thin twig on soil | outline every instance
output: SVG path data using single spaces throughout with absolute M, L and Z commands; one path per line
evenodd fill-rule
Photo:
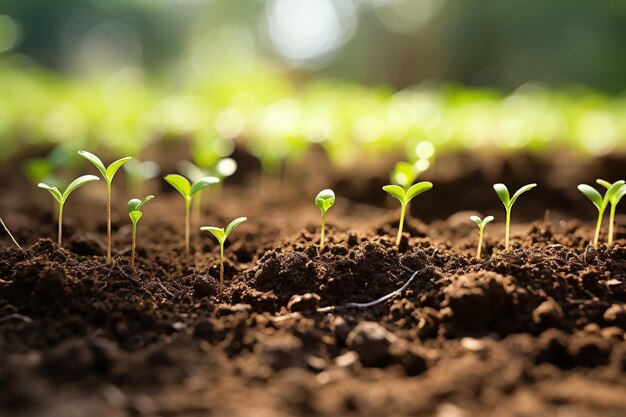
M 24 252 L 24 250 L 19 244 L 11 233 L 8 228 L 0 216 L 0 222 L 5 230 L 12 240 L 14 244 L 18 247 L 18 249 Z
M 412 275 L 402 287 L 384 296 L 372 301 L 364 303 L 349 303 L 339 306 L 330 306 L 319 308 L 316 311 L 321 313 L 334 311 L 339 309 L 354 308 L 365 308 L 373 306 L 383 302 L 401 293 L 408 287 L 417 276 L 419 271 L 413 271 Z
M 34 323 L 32 319 L 26 316 L 17 313 L 13 313 L 1 318 L 0 319 L 0 323 L 13 319 L 21 320 L 22 321 L 28 324 Z

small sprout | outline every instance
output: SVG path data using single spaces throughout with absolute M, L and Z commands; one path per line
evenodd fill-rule
M 603 180 L 596 180 L 599 184 L 607 188 L 604 197 L 594 188 L 586 184 L 581 184 L 577 187 L 594 205 L 598 211 L 598 218 L 593 242 L 593 246 L 597 248 L 604 212 L 610 201 L 612 205 L 611 211 L 612 213 L 610 220 L 609 239 L 609 243 L 612 243 L 613 226 L 612 226 L 615 207 L 621 199 L 626 191 L 622 191 L 622 187 L 625 183 L 625 181 L 621 180 L 611 184 Z
M 321 212 L 321 229 L 319 250 L 322 251 L 324 246 L 325 232 L 325 216 L 327 211 L 335 202 L 335 194 L 333 190 L 329 189 L 324 189 L 318 193 L 315 199 L 315 204 L 320 208 Z
M 614 184 L 622 183 L 621 184 L 616 192 L 615 190 L 612 195 L 609 196 L 609 201 L 611 205 L 609 220 L 608 245 L 610 245 L 613 243 L 614 235 L 614 225 L 615 211 L 617 206 L 624 195 L 626 195 L 626 185 L 624 185 L 624 181 L 618 181 L 612 184 L 610 182 L 600 179 L 599 178 L 596 182 L 606 188 L 608 192 Z
M 424 181 L 413 185 L 406 190 L 398 185 L 387 185 L 383 187 L 383 190 L 400 201 L 401 205 L 401 211 L 398 232 L 396 240 L 396 246 L 399 245 L 402 233 L 406 208 L 409 202 L 415 197 L 429 190 L 433 187 L 432 182 Z
M 417 177 L 417 173 L 413 164 L 406 162 L 402 161 L 397 163 L 396 163 L 390 175 L 390 182 L 400 186 L 406 190 L 413 184 Z
M 506 215 L 505 226 L 505 250 L 509 250 L 510 222 L 510 216 L 512 207 L 520 195 L 524 193 L 537 186 L 538 185 L 534 183 L 528 184 L 518 189 L 512 197 L 509 196 L 509 192 L 506 186 L 502 183 L 498 183 L 493 185 L 493 187 L 499 198 L 502 202 L 505 208 Z
M 141 199 L 131 199 L 127 205 L 129 216 L 131 220 L 132 224 L 132 239 L 131 260 L 130 262 L 131 270 L 134 270 L 136 251 L 136 242 L 137 222 L 141 219 L 142 215 L 141 209 L 144 204 L 154 198 L 154 195 L 149 195 Z
M 185 201 L 185 253 L 188 257 L 190 251 L 189 246 L 190 236 L 190 228 L 189 223 L 191 203 L 196 194 L 212 185 L 219 183 L 219 179 L 215 177 L 207 176 L 190 183 L 188 179 L 178 174 L 171 174 L 164 177 L 164 179 L 178 191 L 183 197 Z
M 106 183 L 107 191 L 107 258 L 106 256 L 107 263 L 111 262 L 111 187 L 113 178 L 119 169 L 127 162 L 133 158 L 127 157 L 116 160 L 107 167 L 103 163 L 96 155 L 86 151 L 78 151 L 78 154 L 93 164 L 100 172 Z
M 78 188 L 86 183 L 99 180 L 99 178 L 93 175 L 84 175 L 71 182 L 67 188 L 62 194 L 57 187 L 52 187 L 44 183 L 39 183 L 38 187 L 49 191 L 54 198 L 58 203 L 58 239 L 57 243 L 60 248 L 62 244 L 62 224 L 64 204 L 71 193 Z
M 208 231 L 218 240 L 220 247 L 220 292 L 222 292 L 224 284 L 224 246 L 225 242 L 232 230 L 248 219 L 245 217 L 240 217 L 233 220 L 225 229 L 216 227 L 206 226 L 199 228 L 203 231 Z
M 480 260 L 481 256 L 483 237 L 483 231 L 486 225 L 494 220 L 494 216 L 487 216 L 483 219 L 477 216 L 470 216 L 470 220 L 474 222 L 478 226 L 479 230 L 479 237 L 476 255 L 476 258 Z

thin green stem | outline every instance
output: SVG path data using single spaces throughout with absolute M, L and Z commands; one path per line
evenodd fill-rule
M 220 293 L 224 292 L 223 291 L 224 285 L 224 243 L 220 241 Z
M 130 264 L 131 268 L 134 272 L 135 263 L 136 251 L 136 238 L 137 226 L 137 222 L 133 222 L 132 231 L 132 236 L 131 255 L 131 259 Z
M 324 247 L 325 231 L 325 212 L 322 211 L 321 227 L 320 238 L 320 242 L 319 249 L 320 253 L 322 251 Z
M 608 246 L 612 245 L 614 236 L 614 221 L 616 206 L 615 204 L 611 204 L 610 215 L 609 220 L 608 241 Z
M 107 253 L 106 262 L 109 263 L 111 262 L 111 183 L 107 181 Z
M 604 210 L 600 210 L 597 222 L 594 238 L 593 242 L 593 246 L 596 247 L 598 246 L 600 232 L 602 223 Z
M 195 196 L 192 210 L 193 220 L 195 224 L 199 224 L 201 220 L 202 210 L 202 191 L 199 191 Z
M 62 245 L 62 229 L 63 209 L 63 204 L 61 203 L 59 204 L 58 215 L 58 240 L 57 244 L 60 249 Z
M 483 230 L 481 227 L 479 230 L 479 237 L 476 255 L 476 258 L 480 260 L 481 259 L 481 255 L 483 238 Z
M 401 211 L 399 223 L 398 232 L 396 242 L 396 246 L 399 246 L 403 229 L 403 225 L 405 216 L 405 214 L 407 203 L 401 203 Z
M 509 248 L 510 227 L 510 217 L 511 211 L 509 207 L 506 211 L 506 215 L 505 232 L 505 250 L 508 250 Z
M 190 215 L 191 199 L 186 199 L 185 214 L 185 253 L 187 257 L 189 256 L 190 252 Z

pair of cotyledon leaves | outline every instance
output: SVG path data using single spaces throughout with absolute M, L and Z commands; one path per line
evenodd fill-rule
M 153 195 L 149 195 L 141 199 L 132 199 L 128 202 L 127 206 L 130 219 L 135 225 L 139 221 L 142 216 L 141 207 L 147 202 L 155 198 Z
M 201 227 L 201 230 L 211 232 L 222 246 L 226 240 L 228 236 L 233 230 L 235 228 L 248 219 L 245 217 L 239 217 L 230 222 L 226 228 L 221 228 L 209 226 Z
M 171 174 L 164 177 L 164 179 L 178 191 L 188 203 L 194 196 L 200 191 L 212 185 L 219 183 L 221 181 L 216 177 L 206 176 L 192 183 L 188 179 L 181 175 L 175 174 Z
M 405 189 L 398 185 L 386 185 L 382 189 L 392 196 L 398 199 L 403 205 L 407 203 L 415 197 L 420 194 L 431 189 L 433 186 L 432 182 L 424 181 L 415 184 L 405 190 Z
M 621 199 L 626 195 L 626 185 L 624 180 L 620 180 L 613 183 L 600 179 L 599 178 L 596 182 L 607 189 L 606 190 L 604 197 L 594 188 L 586 184 L 580 184 L 578 188 L 594 205 L 599 211 L 604 211 L 609 203 L 614 205 L 618 204 Z
M 334 204 L 336 199 L 334 191 L 330 189 L 324 189 L 318 193 L 315 199 L 315 203 L 320 209 L 323 214 Z
M 107 184 L 110 185 L 116 172 L 127 162 L 133 158 L 129 157 L 122 158 L 115 161 L 106 168 L 103 163 L 98 157 L 91 153 L 86 151 L 79 151 L 78 154 L 82 157 L 89 161 L 99 170 Z M 61 205 L 65 203 L 70 194 L 75 190 L 86 183 L 99 180 L 99 178 L 93 175 L 84 175 L 71 182 L 64 192 L 62 192 L 56 187 L 52 187 L 44 183 L 39 183 L 38 187 L 49 191 L 52 195 Z

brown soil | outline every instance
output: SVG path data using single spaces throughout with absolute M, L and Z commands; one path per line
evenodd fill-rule
M 44 191 L 34 190 L 19 177 L 2 174 L 0 213 L 26 250 L 15 250 L 2 232 L 0 260 L 0 416 L 383 416 L 626 416 L 626 229 L 618 226 L 616 247 L 587 247 L 592 231 L 593 207 L 576 193 L 575 185 L 601 176 L 614 181 L 620 159 L 587 162 L 574 160 L 551 162 L 528 156 L 479 160 L 463 155 L 444 156 L 431 176 L 436 188 L 415 200 L 400 248 L 393 246 L 398 211 L 378 187 L 385 182 L 385 165 L 346 176 L 336 171 L 301 184 L 302 173 L 287 170 L 287 179 L 256 184 L 251 177 L 239 177 L 220 194 L 210 191 L 203 224 L 219 225 L 243 214 L 251 219 L 233 232 L 227 244 L 226 291 L 218 294 L 218 248 L 210 236 L 194 233 L 192 258 L 182 257 L 182 200 L 162 183 L 153 184 L 159 197 L 147 205 L 139 229 L 137 272 L 129 271 L 130 229 L 122 195 L 114 203 L 114 262 L 106 265 L 103 189 L 88 185 L 71 196 L 66 211 L 64 249 L 57 249 L 51 199 Z M 477 232 L 464 209 L 479 209 L 502 220 L 502 209 L 489 184 L 500 180 L 517 186 L 535 180 L 541 186 L 521 198 L 514 208 L 513 250 L 503 251 L 501 222 L 487 227 L 484 260 L 474 259 Z M 317 190 L 331 185 L 340 197 L 328 215 L 329 243 L 321 254 L 317 250 L 319 213 L 311 200 Z M 403 293 L 370 308 L 344 308 L 345 303 L 371 301 L 400 288 L 415 273 L 414 279 Z M 455 161 L 464 169 L 454 174 L 442 167 Z M 5 172 L 18 171 L 10 162 Z M 330 312 L 316 308 L 335 306 Z

